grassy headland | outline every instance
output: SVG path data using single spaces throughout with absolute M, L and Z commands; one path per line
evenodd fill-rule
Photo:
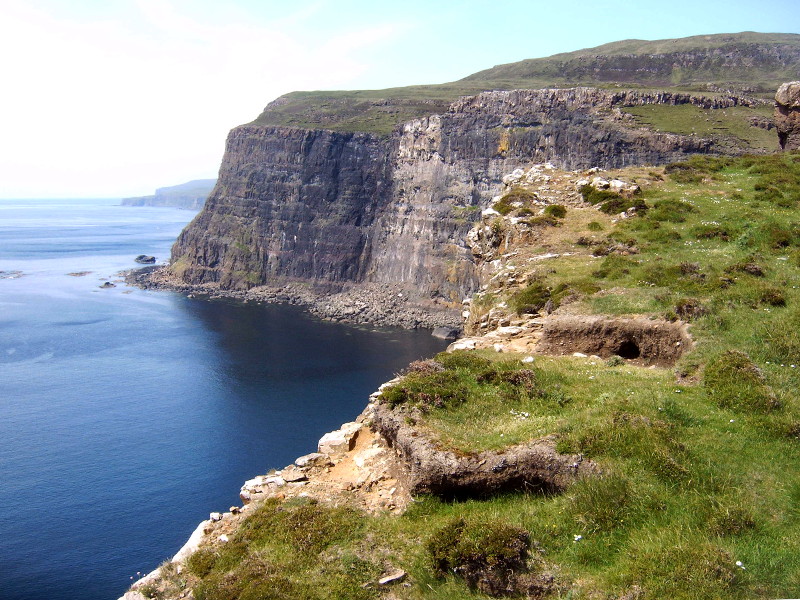
M 555 433 L 560 451 L 581 454 L 601 465 L 603 476 L 582 479 L 560 494 L 512 493 L 488 499 L 448 502 L 432 497 L 418 498 L 404 515 L 371 515 L 312 501 L 265 502 L 223 548 L 200 549 L 181 576 L 193 583 L 197 600 L 276 598 L 382 598 L 389 592 L 375 582 L 381 574 L 398 567 L 409 573 L 404 582 L 390 586 L 392 598 L 484 598 L 505 593 L 534 597 L 674 599 L 798 597 L 800 589 L 800 259 L 800 154 L 729 159 L 697 158 L 661 169 L 627 171 L 645 184 L 636 216 L 619 220 L 594 207 L 572 208 L 553 216 L 546 248 L 528 247 L 563 254 L 545 265 L 523 261 L 521 254 L 510 258 L 529 284 L 486 290 L 484 310 L 503 304 L 523 312 L 534 310 L 524 296 L 544 296 L 572 314 L 604 314 L 688 320 L 697 345 L 672 368 L 647 368 L 619 358 L 540 357 L 523 364 L 521 355 L 485 351 L 444 355 L 412 368 L 405 381 L 383 392 L 382 402 L 409 409 L 418 426 L 444 446 L 465 453 L 500 448 Z
M 347 132 L 362 131 L 387 136 L 397 124 L 415 118 L 444 111 L 458 97 L 488 90 L 530 89 L 584 86 L 633 89 L 666 89 L 714 94 L 744 93 L 770 100 L 780 83 L 796 78 L 800 64 L 800 35 L 745 32 L 653 41 L 627 40 L 587 49 L 493 67 L 455 82 L 378 90 L 291 92 L 268 105 L 254 123 L 267 125 L 330 129 Z M 721 117 L 728 127 L 738 128 L 738 121 L 746 122 L 752 111 L 744 109 L 744 118 L 735 111 Z M 668 120 L 660 120 L 662 131 L 672 131 Z M 677 107 L 663 107 L 668 111 Z

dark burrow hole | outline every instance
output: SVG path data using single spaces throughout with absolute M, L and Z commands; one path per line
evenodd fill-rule
M 622 342 L 617 350 L 616 354 L 621 357 L 625 359 L 634 359 L 639 358 L 641 354 L 639 346 L 634 342 L 630 340 L 625 340 L 627 341 Z

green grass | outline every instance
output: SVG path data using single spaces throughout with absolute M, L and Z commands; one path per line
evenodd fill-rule
M 559 451 L 580 454 L 600 465 L 602 476 L 578 481 L 561 494 L 511 493 L 488 499 L 451 502 L 429 497 L 416 498 L 405 515 L 366 515 L 353 510 L 297 501 L 265 503 L 221 550 L 201 549 L 188 563 L 197 598 L 378 598 L 390 593 L 373 585 L 383 572 L 400 567 L 409 573 L 404 583 L 390 588 L 398 600 L 485 598 L 501 589 L 548 591 L 551 598 L 728 599 L 800 597 L 800 235 L 800 205 L 791 199 L 800 187 L 800 154 L 773 156 L 691 160 L 641 195 L 649 210 L 611 225 L 604 219 L 601 236 L 633 243 L 639 253 L 591 258 L 587 252 L 550 261 L 516 297 L 521 306 L 572 291 L 582 295 L 570 310 L 673 318 L 686 314 L 697 346 L 672 369 L 648 369 L 620 361 L 538 356 L 533 364 L 522 364 L 520 355 L 489 352 L 453 353 L 411 365 L 405 381 L 383 392 L 383 400 L 402 410 L 442 446 L 462 452 L 492 451 L 555 433 Z M 482 298 L 486 305 L 512 299 L 495 290 Z M 563 218 L 565 229 L 581 209 L 570 208 Z M 765 184 L 778 192 L 765 198 Z
M 462 96 L 476 94 L 485 90 L 534 89 L 586 85 L 613 89 L 624 88 L 672 89 L 699 92 L 709 95 L 726 92 L 709 92 L 709 84 L 722 90 L 740 89 L 771 99 L 780 83 L 796 78 L 799 60 L 800 36 L 792 34 L 744 33 L 653 41 L 629 40 L 539 59 L 525 60 L 484 70 L 458 81 L 433 85 L 420 85 L 379 90 L 327 91 L 300 91 L 287 94 L 269 105 L 254 123 L 263 125 L 329 129 L 344 132 L 364 132 L 387 136 L 397 124 L 419 117 L 445 112 L 450 103 Z M 748 116 L 764 114 L 762 109 L 737 108 L 709 113 L 710 123 L 691 107 L 663 106 L 630 110 L 641 123 L 672 132 L 673 121 L 680 124 L 681 132 L 710 131 L 730 143 L 738 139 L 752 143 L 751 148 L 776 148 L 775 133 L 748 126 Z M 672 58 L 654 55 L 660 52 L 690 52 L 689 64 L 675 70 Z M 704 53 L 718 49 L 727 50 L 734 56 L 742 54 L 747 60 L 723 65 L 715 55 Z M 782 50 L 783 58 L 775 59 L 775 47 Z
M 759 149 L 773 151 L 778 147 L 776 131 L 751 125 L 750 120 L 755 118 L 771 121 L 773 109 L 771 106 L 746 107 L 742 106 L 724 109 L 708 109 L 691 105 L 670 106 L 666 105 L 646 105 L 648 106 L 626 107 L 623 111 L 634 116 L 637 123 L 659 131 L 713 139 L 724 148 L 740 147 L 744 144 L 753 149 Z

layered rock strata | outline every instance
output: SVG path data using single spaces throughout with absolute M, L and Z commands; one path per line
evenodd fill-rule
M 389 139 L 366 133 L 348 133 L 251 124 L 235 128 L 229 136 L 217 186 L 199 216 L 182 233 L 173 250 L 172 272 L 187 284 L 209 284 L 222 289 L 245 289 L 258 285 L 301 281 L 330 286 L 350 282 L 401 285 L 418 299 L 454 306 L 480 282 L 464 237 L 481 210 L 501 188 L 503 174 L 532 161 L 549 161 L 565 169 L 663 163 L 679 159 L 686 154 L 716 151 L 712 141 L 636 128 L 618 109 L 641 104 L 694 104 L 709 108 L 724 108 L 749 102 L 739 97 L 716 98 L 674 93 L 617 92 L 588 88 L 487 92 L 458 100 L 444 113 L 402 123 Z
M 561 491 L 579 477 L 599 473 L 598 467 L 593 462 L 584 460 L 582 456 L 558 454 L 555 449 L 555 437 L 547 437 L 511 447 L 499 452 L 487 451 L 471 454 L 467 454 L 441 448 L 437 442 L 407 422 L 408 415 L 403 411 L 377 403 L 372 417 L 373 427 L 395 449 L 403 464 L 401 479 L 411 495 L 430 494 L 450 499 L 460 499 L 491 496 L 505 491 L 528 491 L 544 493 Z
M 782 84 L 777 91 L 775 99 L 775 124 L 777 129 L 780 145 L 783 150 L 800 150 L 800 80 Z

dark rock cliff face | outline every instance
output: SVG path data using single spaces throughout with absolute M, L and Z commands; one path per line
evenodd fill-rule
M 223 288 L 241 288 L 281 278 L 332 281 L 363 281 L 369 251 L 371 227 L 377 213 L 390 200 L 388 170 L 388 142 L 366 134 L 343 134 L 320 130 L 243 126 L 233 130 L 229 136 L 218 182 L 201 213 L 181 234 L 173 250 L 174 269 L 186 282 L 201 283 L 218 282 Z
M 464 237 L 479 212 L 499 190 L 502 176 L 519 166 L 548 160 L 565 169 L 666 163 L 689 153 L 715 152 L 709 140 L 653 132 L 631 126 L 618 107 L 654 103 L 692 103 L 715 109 L 744 102 L 736 98 L 713 99 L 673 93 L 611 92 L 589 88 L 561 89 L 488 92 L 456 101 L 446 113 L 413 120 L 398 127 L 389 139 L 369 134 L 248 125 L 236 128 L 230 134 L 217 185 L 203 210 L 181 235 L 173 250 L 173 271 L 188 283 L 217 283 L 226 289 L 296 280 L 318 283 L 365 282 L 403 284 L 419 297 L 457 302 L 479 283 Z

